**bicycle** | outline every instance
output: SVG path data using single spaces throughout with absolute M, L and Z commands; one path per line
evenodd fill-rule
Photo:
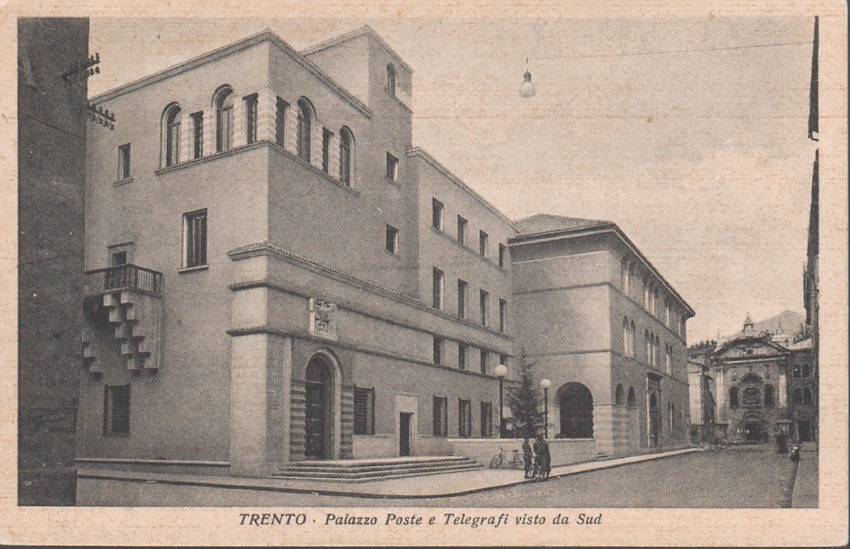
M 499 468 L 503 462 L 507 462 L 510 468 L 515 469 L 524 469 L 524 461 L 522 456 L 517 449 L 514 448 L 512 457 L 508 460 L 504 448 L 500 448 L 500 453 L 492 458 L 490 462 L 490 468 L 495 469 Z

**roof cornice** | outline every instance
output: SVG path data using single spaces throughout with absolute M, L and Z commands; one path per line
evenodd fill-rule
M 581 238 L 598 234 L 612 233 L 618 237 L 626 246 L 662 284 L 672 296 L 676 298 L 686 310 L 690 317 L 695 316 L 695 311 L 661 274 L 616 224 L 612 222 L 601 222 L 599 223 L 572 228 L 564 228 L 530 234 L 520 235 L 510 238 L 508 242 L 510 246 L 526 245 L 558 240 Z
M 226 46 L 216 49 L 175 65 L 90 98 L 91 102 L 100 102 L 107 101 L 155 83 L 159 82 L 208 63 L 215 61 L 265 42 L 269 42 L 275 45 L 339 96 L 366 117 L 371 117 L 372 111 L 361 101 L 337 83 L 316 65 L 300 53 L 269 29 Z
M 519 231 L 519 227 L 515 222 L 511 220 L 484 198 L 466 184 L 421 147 L 412 147 L 405 152 L 408 157 L 417 157 L 421 158 L 471 196 L 511 226 L 514 230 Z
M 369 24 L 339 36 L 330 39 L 302 50 L 301 54 L 305 56 L 315 53 L 343 43 L 364 35 L 368 35 L 376 39 L 383 49 L 384 49 L 397 60 L 400 65 L 406 69 L 409 73 L 413 74 L 414 70 L 401 57 Z

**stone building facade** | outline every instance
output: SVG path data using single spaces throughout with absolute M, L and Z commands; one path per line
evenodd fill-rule
M 538 372 L 553 379 L 555 436 L 593 441 L 600 452 L 617 454 L 685 442 L 688 422 L 685 323 L 693 311 L 614 224 L 550 233 L 549 216 L 513 223 L 425 151 L 412 145 L 412 69 L 369 27 L 298 52 L 269 30 L 98 96 L 94 101 L 122 117 L 114 132 L 90 135 L 87 171 L 83 363 L 77 461 L 86 467 L 147 469 L 255 476 L 270 475 L 288 463 L 308 460 L 452 454 L 454 441 L 499 436 L 499 363 L 514 367 L 517 345 L 546 364 Z
M 620 455 L 645 449 L 683 445 L 688 442 L 689 408 L 687 365 L 686 321 L 695 313 L 620 229 L 611 222 L 569 218 L 547 215 L 536 215 L 518 222 L 520 234 L 510 240 L 514 289 L 514 315 L 516 340 L 527 360 L 535 363 L 538 373 L 552 382 L 549 420 L 557 438 L 594 438 L 599 453 Z
M 18 213 L 18 434 L 19 504 L 24 505 L 73 505 L 75 496 L 75 427 L 79 378 L 79 335 L 82 324 L 83 240 L 87 120 L 86 79 L 66 74 L 74 64 L 83 64 L 88 58 L 89 20 L 84 18 L 18 18 Z
M 779 434 L 790 435 L 793 440 L 813 441 L 816 437 L 816 412 L 817 408 L 816 375 L 812 367 L 812 354 L 808 340 L 789 348 L 772 340 L 770 335 L 757 334 L 753 329 L 753 323 L 748 317 L 740 334 L 725 343 L 713 353 L 710 360 L 711 372 L 716 381 L 717 399 L 716 436 L 722 441 L 733 443 L 759 443 L 771 441 Z

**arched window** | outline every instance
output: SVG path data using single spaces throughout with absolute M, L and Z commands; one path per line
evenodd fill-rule
M 298 101 L 298 117 L 297 140 L 297 156 L 307 162 L 311 162 L 311 150 L 312 128 L 315 116 L 315 112 L 311 104 L 305 97 Z
M 643 280 L 642 287 L 643 290 L 644 304 L 645 309 L 649 310 L 650 306 L 650 289 L 648 279 L 646 276 Z
M 339 176 L 340 182 L 351 187 L 353 177 L 352 176 L 354 145 L 354 137 L 349 127 L 343 126 L 340 131 L 340 155 L 339 162 L 340 172 Z
M 731 408 L 738 408 L 739 404 L 738 391 L 737 387 L 732 387 L 729 392 L 729 399 Z
M 165 168 L 179 163 L 180 136 L 181 108 L 177 103 L 173 103 L 166 108 L 163 115 L 163 159 Z
M 764 389 L 764 407 L 774 407 L 774 398 L 773 387 L 770 385 L 766 385 Z
M 560 413 L 560 438 L 593 438 L 593 399 L 590 390 L 581 383 L 572 382 L 564 385 L 557 391 Z
M 668 408 L 669 408 L 668 419 L 668 429 L 671 434 L 674 430 L 675 408 L 674 403 L 670 402 Z
M 624 352 L 627 356 L 631 356 L 630 347 L 630 332 L 629 323 L 628 319 L 624 317 L 623 322 L 623 340 Z
M 652 364 L 652 340 L 649 332 L 645 329 L 645 339 L 646 357 L 646 361 L 650 364 Z
M 744 383 L 761 383 L 761 379 L 757 374 L 749 373 L 745 375 L 742 378 L 741 382 Z
M 615 391 L 615 404 L 622 406 L 625 402 L 625 396 L 622 384 L 618 384 Z
M 388 64 L 386 69 L 387 71 L 387 91 L 390 95 L 395 96 L 396 94 L 397 76 L 395 67 L 391 64 Z
M 214 97 L 214 106 L 216 114 L 216 152 L 223 152 L 232 148 L 233 142 L 233 129 L 234 125 L 233 114 L 233 108 L 235 95 L 232 89 L 228 86 L 222 86 L 216 93 Z
M 636 349 L 636 330 L 635 325 L 633 319 L 629 324 L 630 334 L 630 344 L 631 356 L 634 357 L 636 352 L 635 347 Z
M 627 401 L 627 405 L 630 407 L 635 407 L 636 405 L 636 399 L 635 392 L 633 387 L 630 387 L 628 392 Z
M 672 345 L 665 345 L 665 364 L 668 375 L 672 375 L 673 365 L 673 349 Z

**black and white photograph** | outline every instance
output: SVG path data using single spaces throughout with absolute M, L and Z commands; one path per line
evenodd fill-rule
M 17 147 L 5 208 L 7 367 L 3 439 L 10 458 L 3 543 L 370 545 L 790 545 L 847 543 L 847 67 L 846 4 L 826 3 L 758 10 L 577 8 L 565 13 L 523 6 L 453 12 L 348 6 L 309 13 L 228 5 L 167 16 L 151 6 L 78 13 L 6 12 L 17 55 L 17 105 L 3 115 Z

